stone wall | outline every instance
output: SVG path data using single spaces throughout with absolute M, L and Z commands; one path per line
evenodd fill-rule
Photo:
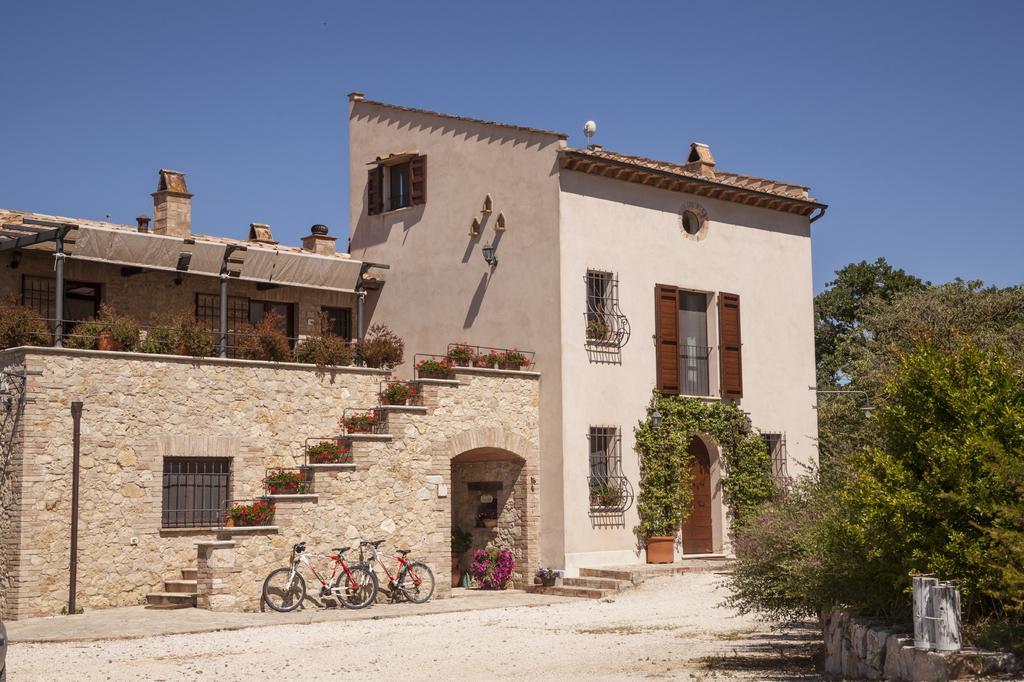
M 196 566 L 197 544 L 222 538 L 215 529 L 161 529 L 162 463 L 166 456 L 231 457 L 231 498 L 251 498 L 261 493 L 266 467 L 299 465 L 304 438 L 337 434 L 337 421 L 345 407 L 373 407 L 383 371 L 353 368 L 324 372 L 303 365 L 48 349 L 18 349 L 0 354 L 0 367 L 21 364 L 44 373 L 27 382 L 31 399 L 20 422 L 25 436 L 14 452 L 20 533 L 4 548 L 7 559 L 29 564 L 29 570 L 17 574 L 2 617 L 56 614 L 67 596 L 53 585 L 67 585 L 71 471 L 71 400 L 83 399 L 78 601 L 86 609 L 138 604 L 186 567 Z M 237 568 L 221 585 L 217 608 L 257 608 L 261 580 L 271 568 L 286 564 L 291 544 L 306 539 L 311 549 L 324 549 L 365 538 L 386 538 L 390 547 L 409 546 L 435 570 L 439 596 L 448 595 L 451 511 L 445 488 L 451 486 L 451 459 L 468 450 L 491 447 L 523 458 L 525 475 L 536 477 L 538 454 L 538 374 L 467 369 L 455 382 L 432 382 L 424 387 L 426 409 L 392 414 L 387 422 L 390 435 L 353 444 L 354 467 L 320 468 L 314 473 L 315 499 L 279 502 L 274 531 L 234 539 Z M 524 502 L 526 561 L 536 564 L 537 524 L 534 484 Z
M 853 617 L 841 610 L 834 610 L 826 618 L 822 626 L 826 652 L 825 663 L 826 673 L 848 679 L 923 680 L 948 680 L 1000 674 L 1011 674 L 1023 670 L 1013 654 L 965 649 L 954 654 L 914 649 L 912 635 L 904 634 L 913 627 L 888 627 L 872 624 L 866 620 Z

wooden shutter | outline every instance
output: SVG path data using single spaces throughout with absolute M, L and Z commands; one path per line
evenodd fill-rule
M 375 215 L 381 213 L 383 209 L 383 195 L 382 191 L 383 181 L 383 166 L 377 165 L 368 170 L 367 193 L 367 208 L 368 215 Z
M 410 175 L 411 197 L 411 205 L 425 204 L 427 188 L 427 175 L 426 156 L 416 156 L 410 160 Z
M 655 290 L 656 302 L 655 321 L 656 367 L 657 387 L 663 394 L 680 394 L 679 308 L 679 291 L 676 287 L 664 285 L 656 285 Z
M 740 296 L 733 294 L 720 292 L 718 299 L 721 394 L 723 398 L 735 399 L 742 398 L 743 392 L 741 346 L 740 304 Z

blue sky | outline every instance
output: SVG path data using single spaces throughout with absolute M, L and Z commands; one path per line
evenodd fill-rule
M 1024 98 L 1024 2 L 810 2 L 590 2 L 441 3 L 243 2 L 7 2 L 0 11 L 6 31 L 0 50 L 0 207 L 129 222 L 150 211 L 158 167 L 185 170 L 194 198 L 193 219 L 196 231 L 244 237 L 249 222 L 269 222 L 279 240 L 295 243 L 313 222 L 326 223 L 343 241 L 347 234 L 346 92 L 359 89 L 373 99 L 569 132 L 572 144 L 582 144 L 581 123 L 592 117 L 600 126 L 596 141 L 610 149 L 679 161 L 693 139 L 709 143 L 721 168 L 808 184 L 831 209 L 813 230 L 816 290 L 844 263 L 881 256 L 927 279 L 977 278 L 1000 285 L 1019 284 L 1024 244 L 1020 203 L 1024 179 L 1024 137 L 1020 128 Z

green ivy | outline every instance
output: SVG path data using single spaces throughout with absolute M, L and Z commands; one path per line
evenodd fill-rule
M 777 488 L 771 474 L 771 462 L 763 438 L 752 428 L 749 418 L 734 404 L 686 397 L 662 395 L 655 391 L 650 404 L 652 411 L 655 407 L 662 415 L 662 424 L 655 430 L 649 418 L 640 422 L 635 429 L 636 448 L 640 458 L 640 491 L 638 497 L 639 524 L 635 530 L 640 539 L 656 536 L 674 536 L 689 513 L 692 502 L 689 444 L 699 435 L 708 436 L 719 445 L 723 464 L 722 485 L 736 524 L 742 524 L 754 509 L 775 495 Z

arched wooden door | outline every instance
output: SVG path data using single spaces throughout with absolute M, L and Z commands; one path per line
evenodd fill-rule
M 689 453 L 692 457 L 691 464 L 691 473 L 692 505 L 690 515 L 683 521 L 681 531 L 683 554 L 713 553 L 712 516 L 712 496 L 710 464 L 710 455 L 702 439 L 694 438 L 689 445 Z

